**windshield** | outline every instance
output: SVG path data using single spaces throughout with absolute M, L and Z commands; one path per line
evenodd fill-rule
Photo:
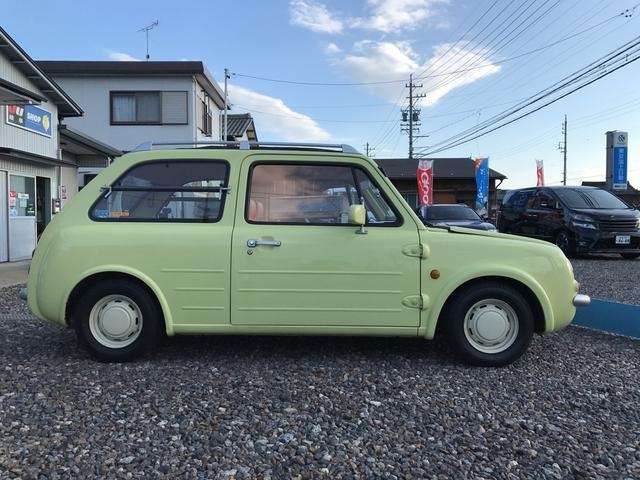
M 460 205 L 438 205 L 425 208 L 424 219 L 428 221 L 449 220 L 479 220 L 480 218 L 474 210 L 466 206 Z
M 627 205 L 611 193 L 601 189 L 566 189 L 562 188 L 555 191 L 561 200 L 570 208 L 581 209 L 629 209 Z

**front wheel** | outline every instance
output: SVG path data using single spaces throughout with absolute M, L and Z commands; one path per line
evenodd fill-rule
M 468 363 L 479 366 L 505 366 L 520 358 L 529 346 L 534 330 L 534 316 L 530 305 L 521 293 L 509 285 L 501 282 L 488 282 L 472 285 L 455 294 L 448 306 L 443 319 L 447 339 L 452 348 Z
M 555 238 L 555 243 L 563 252 L 567 257 L 571 257 L 575 256 L 576 252 L 576 246 L 574 240 L 570 236 L 568 232 L 564 230 L 559 231 Z
M 160 335 L 162 323 L 159 309 L 153 297 L 138 283 L 127 280 L 106 280 L 89 288 L 83 294 L 74 311 L 73 320 L 76 333 L 81 344 L 97 358 L 104 361 L 127 361 L 139 357 L 155 346 Z

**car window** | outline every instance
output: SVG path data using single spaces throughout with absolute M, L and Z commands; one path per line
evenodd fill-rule
M 569 208 L 584 209 L 627 209 L 630 207 L 614 195 L 607 191 L 595 188 L 591 189 L 583 189 L 561 188 L 556 191 L 557 194 Z
M 556 202 L 554 198 L 549 195 L 545 193 L 539 193 L 535 198 L 534 196 L 533 204 L 532 208 L 544 210 L 549 210 L 554 209 Z
M 367 212 L 367 225 L 393 225 L 398 223 L 398 217 L 387 200 L 363 169 L 346 165 L 310 164 L 255 164 L 250 174 L 246 216 L 247 221 L 254 223 L 317 224 L 349 224 L 348 216 L 349 206 L 364 202 Z
M 436 205 L 426 208 L 424 218 L 429 221 L 438 220 L 480 220 L 480 218 L 474 210 L 466 206 L 452 205 Z
M 94 220 L 143 221 L 189 221 L 214 222 L 220 219 L 224 202 L 228 175 L 228 165 L 221 161 L 153 161 L 136 166 L 124 174 L 105 191 L 92 209 L 91 216 Z
M 517 190 L 509 192 L 505 196 L 503 203 L 515 209 L 523 209 L 527 206 L 527 202 L 533 197 L 533 190 Z M 511 195 L 508 194 L 511 193 Z

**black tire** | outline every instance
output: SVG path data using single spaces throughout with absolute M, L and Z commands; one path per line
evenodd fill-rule
M 497 281 L 488 281 L 483 283 L 475 283 L 455 293 L 448 303 L 442 320 L 446 338 L 450 346 L 463 360 L 472 365 L 490 367 L 499 367 L 508 365 L 520 358 L 527 349 L 531 341 L 535 325 L 533 311 L 526 298 L 517 290 L 508 284 Z M 479 302 L 488 299 L 496 299 L 505 303 L 515 312 L 517 318 L 518 330 L 512 344 L 503 351 L 495 353 L 486 353 L 474 347 L 465 334 L 465 317 L 471 308 Z
M 556 235 L 554 243 L 562 250 L 565 255 L 570 258 L 576 256 L 576 247 L 575 242 L 568 231 L 564 230 L 560 230 Z
M 629 260 L 634 260 L 640 257 L 640 254 L 638 253 L 621 253 L 622 258 Z
M 154 348 L 161 337 L 164 323 L 162 319 L 162 314 L 156 301 L 144 287 L 132 280 L 114 279 L 104 281 L 89 288 L 84 292 L 75 307 L 72 316 L 72 322 L 80 344 L 99 360 L 110 362 L 123 362 L 132 360 L 142 356 Z M 112 295 L 118 295 L 126 297 L 132 300 L 138 308 L 142 317 L 141 328 L 137 337 L 131 344 L 117 348 L 106 346 L 99 341 L 91 331 L 90 322 L 91 311 L 98 302 Z

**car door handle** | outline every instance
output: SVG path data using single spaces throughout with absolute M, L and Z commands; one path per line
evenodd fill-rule
M 281 246 L 282 242 L 278 240 L 264 240 L 251 239 L 247 240 L 247 247 L 251 248 L 255 248 L 257 246 L 268 246 L 277 247 Z

